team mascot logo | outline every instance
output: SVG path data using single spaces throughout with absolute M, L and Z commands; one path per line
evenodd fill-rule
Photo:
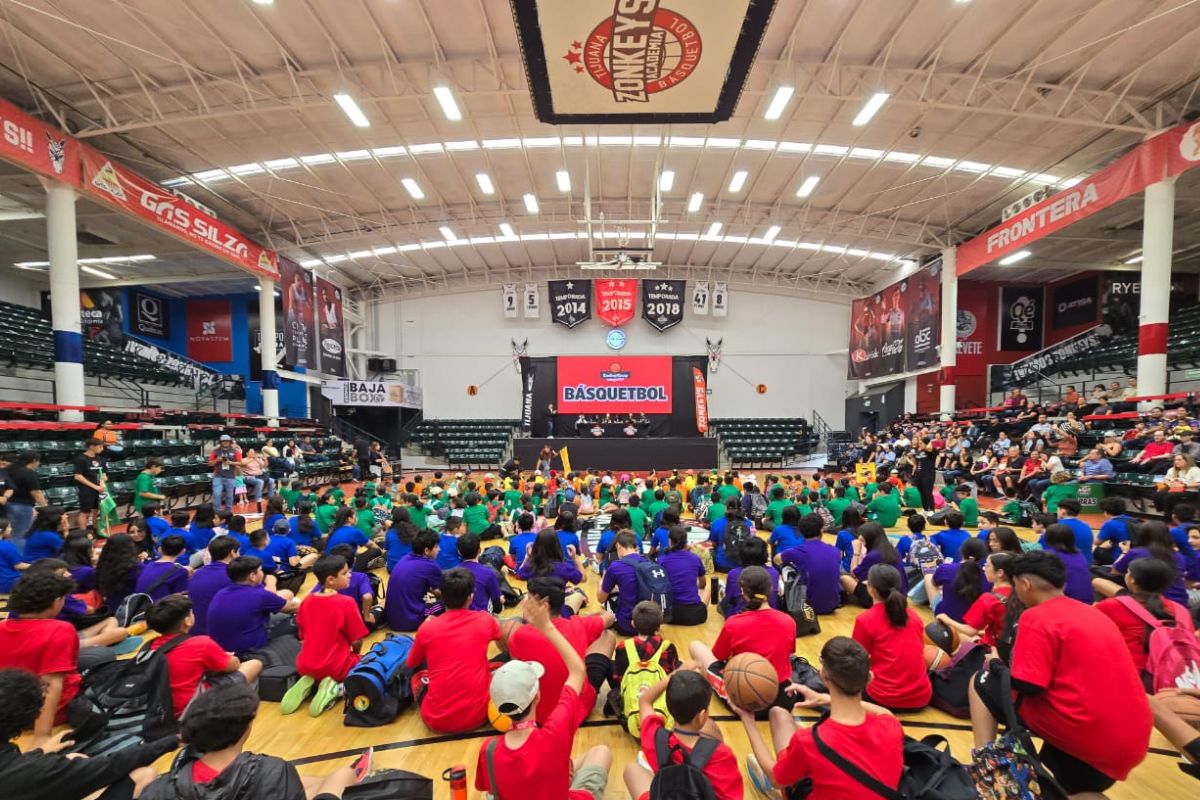
M 1200 161 L 1200 123 L 1197 123 L 1186 131 L 1180 142 L 1180 147 L 1181 155 L 1187 160 L 1193 162 Z
M 583 42 L 574 41 L 564 57 L 579 75 L 585 73 L 612 93 L 615 101 L 647 103 L 652 95 L 678 86 L 692 74 L 701 59 L 702 43 L 696 26 L 677 12 L 659 7 L 659 0 L 615 0 L 612 17 L 598 24 Z
M 46 136 L 47 140 L 48 152 L 52 168 L 56 174 L 63 174 L 65 167 L 65 162 L 66 154 L 65 150 L 66 140 L 62 138 L 57 138 L 47 132 Z

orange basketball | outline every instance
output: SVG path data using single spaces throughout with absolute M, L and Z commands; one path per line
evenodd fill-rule
M 501 634 L 500 645 L 503 650 L 507 651 L 509 639 L 513 632 L 520 626 L 524 624 L 521 618 L 517 617 L 500 620 L 500 624 Z
M 742 709 L 754 712 L 765 709 L 773 704 L 779 692 L 779 682 L 777 672 L 767 659 L 755 653 L 743 653 L 731 657 L 726 664 L 723 675 L 726 691 L 731 702 Z

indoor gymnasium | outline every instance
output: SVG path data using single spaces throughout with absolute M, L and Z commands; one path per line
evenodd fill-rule
M 0 0 L 0 800 L 1066 800 L 1183 800 L 1200 796 L 1200 141 L 1200 1 L 1172 0 Z

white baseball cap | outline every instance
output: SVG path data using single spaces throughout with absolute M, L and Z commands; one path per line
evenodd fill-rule
M 503 665 L 493 673 L 490 686 L 490 698 L 500 712 L 512 717 L 522 717 L 538 695 L 539 687 L 539 680 L 546 672 L 540 663 L 528 661 L 512 660 Z

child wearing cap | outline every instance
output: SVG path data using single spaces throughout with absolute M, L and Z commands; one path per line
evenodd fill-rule
M 522 604 L 522 614 L 527 623 L 547 638 L 566 666 L 567 674 L 558 702 L 545 722 L 538 726 L 535 714 L 540 694 L 539 681 L 545 671 L 538 662 L 511 660 L 493 673 L 489 692 L 492 703 L 513 720 L 513 728 L 503 735 L 489 738 L 481 746 L 475 773 L 475 788 L 501 800 L 602 800 L 612 762 L 610 750 L 602 745 L 593 747 L 572 763 L 571 755 L 575 733 L 595 703 L 596 692 L 591 683 L 585 681 L 585 662 L 554 624 L 548 600 L 528 594 Z

